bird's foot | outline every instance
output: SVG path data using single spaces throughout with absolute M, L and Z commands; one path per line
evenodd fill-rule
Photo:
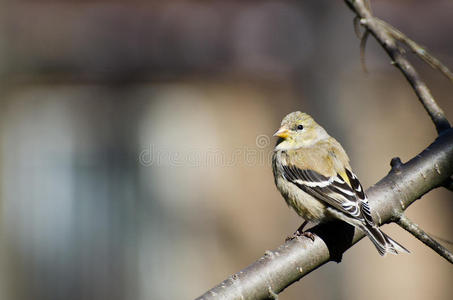
M 310 238 L 313 242 L 315 239 L 315 235 L 312 233 L 308 231 L 301 231 L 297 230 L 297 231 L 292 234 L 293 235 L 288 236 L 285 240 L 286 241 L 292 240 L 298 237 L 303 236 Z
M 315 236 L 312 232 L 307 231 L 303 232 L 300 234 L 309 238 L 313 241 L 315 240 Z

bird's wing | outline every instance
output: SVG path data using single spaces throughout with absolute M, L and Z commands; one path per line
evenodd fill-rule
M 301 169 L 293 165 L 289 165 L 283 166 L 283 175 L 286 179 L 294 184 L 305 192 L 319 200 L 326 202 L 329 205 L 339 210 L 349 216 L 353 218 L 369 224 L 374 224 L 366 196 L 360 183 L 356 176 L 349 170 L 345 169 L 346 180 L 339 174 L 329 177 L 327 177 L 315 171 L 306 169 Z

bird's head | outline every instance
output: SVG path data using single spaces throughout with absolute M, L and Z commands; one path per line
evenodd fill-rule
M 280 129 L 273 135 L 279 137 L 275 150 L 288 150 L 311 146 L 321 140 L 329 137 L 326 131 L 321 126 L 317 124 L 311 116 L 305 113 L 298 111 L 289 114 L 282 120 Z

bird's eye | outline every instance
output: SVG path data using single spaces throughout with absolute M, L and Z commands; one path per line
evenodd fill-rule
M 297 128 L 297 130 L 302 130 L 303 129 L 303 125 L 298 125 Z

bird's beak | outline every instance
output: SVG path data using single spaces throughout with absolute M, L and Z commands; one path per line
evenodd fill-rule
M 276 132 L 275 132 L 273 136 L 276 136 L 282 138 L 287 138 L 289 135 L 289 131 L 286 127 L 282 127 Z

